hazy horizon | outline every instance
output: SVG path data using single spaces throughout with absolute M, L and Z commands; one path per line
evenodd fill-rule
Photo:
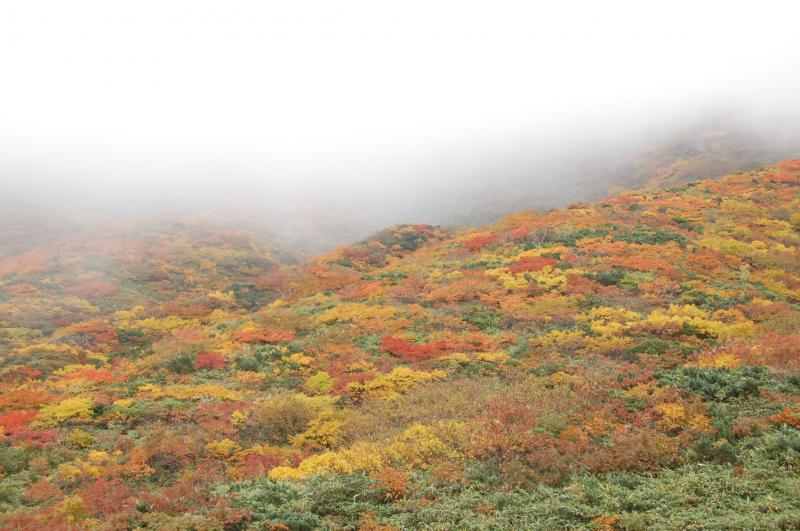
M 789 2 L 767 2 L 756 10 L 742 4 L 677 2 L 658 9 L 633 2 L 536 7 L 523 2 L 407 2 L 387 10 L 369 2 L 267 4 L 178 1 L 124 5 L 101 2 L 29 2 L 0 7 L 0 64 L 5 80 L 0 86 L 0 180 L 3 208 L 59 214 L 91 213 L 126 217 L 190 215 L 255 225 L 303 242 L 302 231 L 321 231 L 309 248 L 331 246 L 395 223 L 481 223 L 512 209 L 550 207 L 602 194 L 633 156 L 721 124 L 750 152 L 740 164 L 764 162 L 800 151 L 800 47 L 794 35 L 797 9 Z

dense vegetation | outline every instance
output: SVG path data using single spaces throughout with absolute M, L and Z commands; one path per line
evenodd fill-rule
M 800 159 L 759 171 L 694 183 L 669 191 L 628 193 L 547 213 L 520 212 L 481 230 L 450 231 L 425 225 L 400 226 L 300 265 L 287 265 L 247 234 L 181 225 L 159 232 L 113 230 L 34 248 L 0 263 L 0 527 L 33 529 L 491 529 L 787 529 L 800 527 L 800 203 Z

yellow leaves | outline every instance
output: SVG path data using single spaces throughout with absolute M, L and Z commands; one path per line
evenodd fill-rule
M 344 370 L 349 373 L 354 373 L 368 371 L 373 369 L 374 365 L 369 361 L 365 359 L 362 359 L 347 365 Z
M 512 257 L 508 262 L 515 262 L 525 257 L 539 257 L 544 255 L 561 254 L 572 251 L 569 247 L 562 245 L 555 245 L 552 246 L 537 248 L 526 250 Z
M 236 371 L 234 374 L 234 378 L 238 381 L 247 384 L 258 384 L 262 383 L 268 379 L 268 375 L 262 372 L 252 371 Z
M 711 314 L 693 305 L 670 305 L 667 311 L 653 310 L 642 323 L 658 328 L 676 327 L 681 328 L 687 325 L 706 336 L 724 339 L 734 336 L 751 336 L 755 329 L 754 323 L 746 319 L 739 310 L 719 310 Z
M 85 299 L 75 296 L 70 296 L 72 297 L 67 297 L 61 301 L 62 305 L 86 312 L 92 314 L 98 313 L 100 310 Z
M 689 411 L 687 407 L 683 405 L 675 403 L 665 403 L 657 406 L 655 409 L 661 416 L 657 423 L 663 428 L 672 431 L 688 429 L 704 429 L 710 426 L 710 421 L 709 417 L 701 413 L 694 411 Z
M 511 291 L 526 289 L 530 282 L 528 278 L 526 278 L 525 274 L 517 274 L 511 273 L 506 267 L 500 267 L 502 268 L 489 269 L 485 271 L 485 274 L 498 280 L 505 289 Z
M 438 370 L 430 372 L 420 371 L 416 371 L 407 367 L 397 367 L 387 374 L 381 375 L 374 379 L 363 384 L 354 383 L 348 384 L 348 390 L 353 394 L 357 396 L 366 395 L 371 395 L 386 399 L 395 397 L 424 382 L 444 378 L 447 374 L 443 371 Z
M 499 365 L 508 360 L 510 356 L 506 353 L 501 351 L 495 351 L 493 352 L 483 352 L 478 354 L 477 357 L 478 361 L 496 364 Z
M 244 426 L 248 419 L 249 415 L 239 410 L 235 410 L 230 417 L 231 424 L 236 428 Z
M 329 451 L 304 459 L 297 468 L 282 466 L 273 468 L 269 473 L 269 478 L 275 480 L 286 480 L 297 481 L 316 474 L 329 473 L 339 473 L 348 474 L 359 471 L 370 471 L 379 470 L 382 465 L 380 458 L 377 453 L 377 445 L 363 443 L 349 449 L 336 452 Z
M 286 305 L 286 301 L 282 299 L 279 298 L 274 301 L 265 307 L 269 310 L 274 310 L 282 306 Z
M 590 321 L 619 322 L 634 321 L 640 319 L 641 315 L 639 313 L 625 309 L 625 308 L 602 306 L 593 308 L 585 314 L 586 318 Z
M 229 439 L 226 438 L 220 441 L 214 441 L 207 443 L 206 448 L 210 455 L 219 458 L 228 458 L 241 449 L 240 445 Z
M 91 478 L 99 477 L 103 472 L 103 467 L 110 465 L 112 460 L 110 455 L 104 451 L 91 451 L 85 460 L 78 458 L 70 462 L 59 464 L 57 470 L 57 476 L 60 481 L 66 483 L 72 483 Z
M 318 316 L 317 320 L 324 324 L 331 324 L 339 322 L 359 322 L 375 320 L 389 320 L 395 317 L 398 313 L 398 309 L 392 306 L 372 305 L 367 305 L 359 303 L 341 303 L 327 310 Z
M 113 405 L 120 408 L 127 408 L 134 404 L 135 400 L 131 398 L 128 398 L 124 399 L 119 399 L 114 401 L 112 405 Z
M 667 429 L 673 430 L 681 428 L 685 420 L 685 410 L 683 406 L 678 404 L 662 404 L 656 407 L 656 410 L 662 415 L 658 422 L 661 426 Z
M 721 353 L 714 355 L 701 357 L 697 362 L 697 367 L 708 368 L 723 368 L 734 369 L 738 368 L 742 365 L 742 361 L 732 354 L 728 353 Z
M 591 330 L 596 334 L 603 336 L 612 336 L 619 335 L 629 328 L 633 323 L 638 322 L 642 318 L 640 314 L 623 308 L 610 307 L 605 306 L 593 308 L 586 313 L 578 316 L 576 320 L 580 322 L 585 322 L 589 324 Z
M 427 469 L 437 460 L 456 460 L 463 457 L 461 453 L 441 439 L 434 428 L 416 423 L 398 435 L 389 439 L 385 449 L 385 457 L 388 462 L 405 467 Z M 460 423 L 450 422 L 448 427 L 455 431 L 463 427 Z
M 743 258 L 761 258 L 767 255 L 767 246 L 762 242 L 747 242 L 725 237 L 714 236 L 700 239 L 697 243 L 698 246 L 725 254 Z
M 30 356 L 38 354 L 42 355 L 57 354 L 64 354 L 77 356 L 81 353 L 76 347 L 65 344 L 41 343 L 37 343 L 19 349 L 15 352 L 21 356 Z
M 388 465 L 395 465 L 400 467 L 425 469 L 442 460 L 449 461 L 461 459 L 464 455 L 455 446 L 451 439 L 464 438 L 466 430 L 462 423 L 448 422 L 431 427 L 416 423 L 399 434 L 384 440 L 381 444 L 361 442 L 342 450 L 325 452 L 303 460 L 297 468 L 287 467 L 274 467 L 269 474 L 270 479 L 297 481 L 316 474 L 329 473 L 351 473 L 361 471 L 377 471 Z
M 91 451 L 88 455 L 88 462 L 95 466 L 100 466 L 109 464 L 111 460 L 111 456 L 107 452 L 103 451 Z
M 562 371 L 558 371 L 550 376 L 550 380 L 553 384 L 558 385 L 578 385 L 583 383 L 583 379 L 579 376 L 566 373 Z
M 312 394 L 327 394 L 333 389 L 333 380 L 327 372 L 323 371 L 320 371 L 307 379 L 304 386 Z
M 84 504 L 82 497 L 76 494 L 65 498 L 58 509 L 58 512 L 63 515 L 68 523 L 73 524 L 88 517 L 89 513 Z
M 114 312 L 113 316 L 117 321 L 124 322 L 128 322 L 144 314 L 146 310 L 144 306 L 139 305 L 134 307 L 130 310 L 122 310 Z
M 243 395 L 239 392 L 227 389 L 221 386 L 211 384 L 193 385 L 171 385 L 164 388 L 158 386 L 154 384 L 147 384 L 139 387 L 139 392 L 146 393 L 155 398 L 169 397 L 179 399 L 197 400 L 206 398 L 212 398 L 218 400 L 223 400 L 238 401 L 243 400 Z
M 69 445 L 80 448 L 87 448 L 95 443 L 95 437 L 91 434 L 81 429 L 75 429 L 69 433 L 65 440 L 65 442 Z
M 552 292 L 539 296 L 532 300 L 528 299 L 526 307 L 528 315 L 544 323 L 549 323 L 553 317 L 561 315 L 572 315 L 577 314 L 585 297 L 577 295 L 563 295 L 557 292 Z M 505 300 L 501 302 L 501 308 L 506 312 L 512 312 L 515 310 L 506 304 L 511 300 Z
M 313 362 L 313 358 L 310 357 L 301 352 L 295 353 L 287 357 L 286 360 L 291 363 L 294 363 L 303 366 L 309 366 Z
M 209 299 L 218 301 L 222 302 L 231 303 L 235 301 L 235 294 L 231 291 L 224 292 L 220 290 L 216 290 L 208 293 L 207 296 Z
M 44 406 L 40 409 L 36 423 L 45 426 L 52 426 L 70 420 L 82 420 L 89 419 L 92 415 L 93 400 L 90 397 L 78 396 L 65 399 L 56 404 Z
M 771 269 L 757 272 L 751 276 L 754 281 L 758 282 L 771 291 L 779 295 L 794 301 L 800 301 L 800 289 L 794 289 L 789 287 L 785 282 L 787 275 L 784 271 Z M 797 277 L 792 277 L 792 280 L 797 281 Z
M 567 284 L 567 276 L 560 270 L 548 266 L 538 271 L 528 273 L 538 284 L 546 289 L 564 289 Z
M 322 411 L 310 424 L 308 428 L 303 432 L 295 436 L 290 436 L 290 441 L 295 448 L 312 449 L 329 448 L 337 444 L 340 439 L 343 423 L 332 410 Z
M 575 349 L 580 347 L 585 343 L 586 335 L 582 330 L 576 329 L 574 330 L 553 330 L 543 335 L 533 339 L 531 343 L 536 346 L 544 348 L 559 348 Z
M 548 290 L 565 288 L 567 281 L 567 277 L 562 271 L 549 265 L 541 269 L 522 273 L 515 273 L 506 266 L 486 270 L 485 274 L 496 279 L 509 291 L 517 291 L 527 288 L 533 280 L 541 287 Z M 504 262 L 508 264 L 527 257 L 536 257 L 553 253 L 566 252 L 568 248 L 561 246 L 542 249 L 535 249 L 523 252 Z
M 198 326 L 200 322 L 195 319 L 186 319 L 173 315 L 160 319 L 152 317 L 140 320 L 133 323 L 134 326 L 146 332 L 164 334 L 174 330 L 191 326 Z

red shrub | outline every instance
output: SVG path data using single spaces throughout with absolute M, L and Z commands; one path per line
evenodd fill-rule
M 444 352 L 450 347 L 449 343 L 442 341 L 429 344 L 414 344 L 404 340 L 390 336 L 386 336 L 382 338 L 381 346 L 381 350 L 401 359 L 406 362 L 417 362 L 433 358 Z
M 224 368 L 225 362 L 224 357 L 218 352 L 214 351 L 210 351 L 205 353 L 198 355 L 195 361 L 195 368 L 200 369 L 219 370 Z
M 117 478 L 109 480 L 101 478 L 83 489 L 81 496 L 86 506 L 90 513 L 96 516 L 105 516 L 132 511 L 134 501 L 133 493 L 121 479 Z
M 479 235 L 471 238 L 463 243 L 463 247 L 473 252 L 475 252 L 492 243 L 498 240 L 498 235 Z
M 554 266 L 557 262 L 557 260 L 553 258 L 532 256 L 525 256 L 510 266 L 509 267 L 510 271 L 516 274 L 532 271 L 538 271 L 548 266 Z

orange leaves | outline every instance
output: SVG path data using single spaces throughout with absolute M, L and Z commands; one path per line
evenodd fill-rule
M 489 234 L 487 235 L 477 235 L 470 238 L 462 243 L 463 247 L 473 252 L 476 252 L 482 249 L 488 245 L 497 241 L 500 238 L 494 234 Z
M 272 344 L 278 343 L 284 341 L 290 341 L 294 339 L 295 334 L 292 330 L 276 329 L 270 330 L 253 330 L 237 331 L 233 333 L 233 337 L 238 341 L 249 343 Z
M 25 427 L 35 418 L 37 414 L 36 411 L 12 411 L 4 414 L 0 414 L 0 427 L 4 428 L 6 433 L 12 433 L 16 428 Z M 4 434 L 0 433 L 0 437 Z
M 437 357 L 452 348 L 451 344 L 444 341 L 428 344 L 414 344 L 402 339 L 391 336 L 383 336 L 381 343 L 381 350 L 401 359 L 406 362 L 413 363 L 428 360 Z
M 770 175 L 770 180 L 776 183 L 786 184 L 789 183 L 794 183 L 800 181 L 800 175 L 793 173 L 778 173 Z
M 800 430 L 800 413 L 796 410 L 792 410 L 789 408 L 785 408 L 780 412 L 769 419 L 776 424 L 783 424 L 788 425 Z
M 371 477 L 377 481 L 379 486 L 382 490 L 381 498 L 385 501 L 390 501 L 399 499 L 405 496 L 408 492 L 407 485 L 409 481 L 409 474 L 404 470 L 391 467 L 384 467 L 380 470 L 372 473 Z
M 507 268 L 512 272 L 516 274 L 534 271 L 538 271 L 548 266 L 554 266 L 558 261 L 553 258 L 538 256 L 525 256 Z
M 791 159 L 780 162 L 778 165 L 779 168 L 789 171 L 800 172 L 800 159 Z
M 76 379 L 84 379 L 98 383 L 107 383 L 118 382 L 127 380 L 127 376 L 123 375 L 116 375 L 109 370 L 103 369 L 98 370 L 96 369 L 84 368 L 71 373 L 65 377 L 69 380 Z
M 62 328 L 55 333 L 54 337 L 59 339 L 64 342 L 78 346 L 83 346 L 95 349 L 104 349 L 112 347 L 118 343 L 118 340 L 115 328 L 104 321 L 100 320 L 91 320 L 78 323 Z

